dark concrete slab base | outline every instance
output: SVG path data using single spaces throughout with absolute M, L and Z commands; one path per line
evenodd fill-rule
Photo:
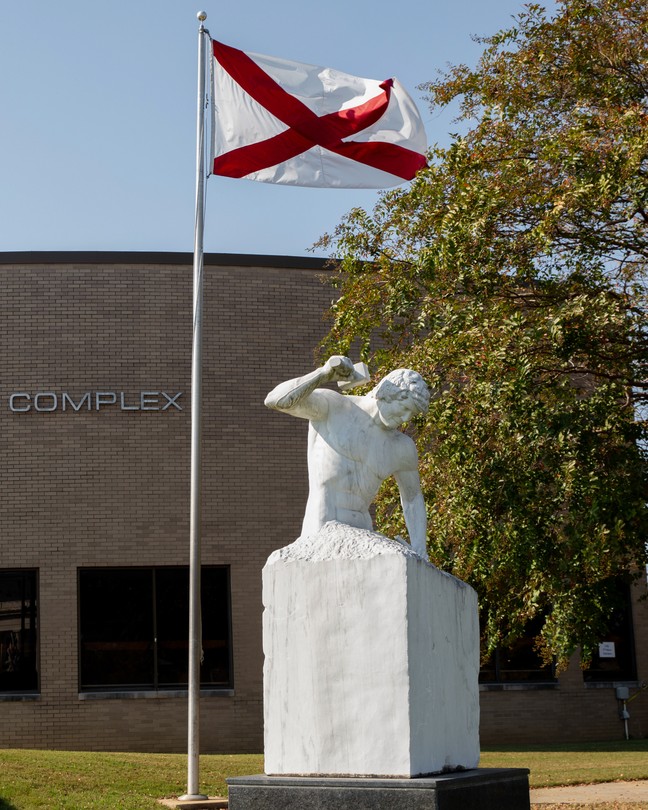
M 476 769 L 463 772 L 408 779 L 395 778 L 254 776 L 236 777 L 227 780 L 229 787 L 229 810 L 530 810 L 528 769 Z

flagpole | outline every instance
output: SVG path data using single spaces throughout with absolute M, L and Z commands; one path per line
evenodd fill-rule
M 191 398 L 191 473 L 190 496 L 190 559 L 189 622 L 188 713 L 188 748 L 187 793 L 179 798 L 183 801 L 200 800 L 208 798 L 199 792 L 199 771 L 200 667 L 202 654 L 201 602 L 201 431 L 203 264 L 204 201 L 205 171 L 205 43 L 207 33 L 204 24 L 207 14 L 201 10 L 197 15 L 200 25 L 198 33 L 198 66 L 195 227 L 193 269 L 193 324 Z

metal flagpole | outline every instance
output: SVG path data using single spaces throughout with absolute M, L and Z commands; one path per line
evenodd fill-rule
M 201 609 L 201 432 L 202 335 L 203 267 L 203 248 L 205 181 L 205 43 L 208 35 L 204 25 L 207 14 L 203 10 L 197 14 L 200 25 L 198 35 L 198 67 L 195 228 L 193 270 L 193 325 L 191 403 L 191 474 L 190 497 L 190 582 L 189 605 L 189 661 L 188 684 L 188 764 L 187 793 L 179 798 L 184 801 L 207 799 L 205 795 L 199 793 L 199 721 L 200 667 L 202 655 Z

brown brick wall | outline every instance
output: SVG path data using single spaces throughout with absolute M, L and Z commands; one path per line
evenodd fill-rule
M 585 685 L 578 654 L 573 657 L 567 671 L 560 673 L 557 686 L 539 690 L 529 689 L 485 690 L 480 693 L 481 721 L 481 740 L 483 745 L 492 746 L 503 744 L 548 744 L 556 742 L 580 742 L 590 740 L 607 740 L 624 739 L 625 729 L 619 714 L 621 706 L 616 697 L 615 683 Z M 641 691 L 641 683 L 648 678 L 648 601 L 641 598 L 646 592 L 646 582 L 643 578 L 633 589 L 633 615 L 638 682 L 630 687 L 631 699 L 627 706 L 630 717 L 627 730 L 632 738 L 645 738 L 648 734 L 648 690 Z
M 188 565 L 188 525 L 192 271 L 190 265 L 72 264 L 1 265 L 0 323 L 3 371 L 0 381 L 0 416 L 2 452 L 0 511 L 0 568 L 31 567 L 40 570 L 40 642 L 41 698 L 33 702 L 1 702 L 0 745 L 73 748 L 183 750 L 186 744 L 186 701 L 181 698 L 79 700 L 78 692 L 76 568 L 84 566 Z M 314 349 L 324 330 L 322 312 L 332 296 L 312 269 L 205 266 L 203 530 L 203 562 L 231 565 L 235 696 L 206 697 L 202 702 L 202 738 L 204 751 L 259 751 L 262 745 L 261 568 L 270 552 L 297 537 L 306 492 L 305 423 L 268 411 L 262 398 L 278 380 L 311 369 Z M 81 394 L 87 391 L 151 391 L 182 392 L 183 411 L 125 412 L 112 405 L 95 411 L 11 414 L 7 397 L 15 391 Z
M 38 568 L 41 694 L 35 701 L 1 701 L 0 746 L 167 751 L 186 750 L 186 699 L 151 695 L 135 699 L 80 699 L 78 691 L 77 621 L 77 568 L 85 566 L 188 565 L 188 530 L 191 314 L 191 266 L 186 260 L 80 258 L 1 262 L 0 335 L 2 373 L 0 377 L 0 568 Z M 297 537 L 306 496 L 306 423 L 265 410 L 262 398 L 277 382 L 312 368 L 314 348 L 325 329 L 321 314 L 333 296 L 311 262 L 250 261 L 206 263 L 204 373 L 203 563 L 231 565 L 233 632 L 234 694 L 202 699 L 202 749 L 206 752 L 260 752 L 262 745 L 261 568 L 270 552 Z M 485 743 L 619 737 L 623 731 L 612 689 L 585 689 L 577 668 L 550 691 L 482 692 L 482 736 Z M 94 411 L 11 414 L 6 398 L 15 391 L 81 394 L 88 391 L 125 391 L 129 397 L 142 391 L 183 392 L 182 411 L 123 412 L 114 406 Z M 648 676 L 646 602 L 638 606 L 637 639 L 640 678 Z M 630 705 L 632 734 L 648 734 L 648 691 Z

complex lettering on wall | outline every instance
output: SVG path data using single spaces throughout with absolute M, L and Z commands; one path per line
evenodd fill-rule
M 124 411 L 165 411 L 173 409 L 183 411 L 178 399 L 183 396 L 183 392 L 169 393 L 162 391 L 142 391 L 136 394 L 130 394 L 125 392 L 105 391 L 87 392 L 75 396 L 65 392 L 60 393 L 45 391 L 36 393 L 16 392 L 9 395 L 8 406 L 10 411 L 16 414 L 34 412 L 46 413 L 57 411 L 79 412 L 84 411 L 98 411 L 108 408 Z

